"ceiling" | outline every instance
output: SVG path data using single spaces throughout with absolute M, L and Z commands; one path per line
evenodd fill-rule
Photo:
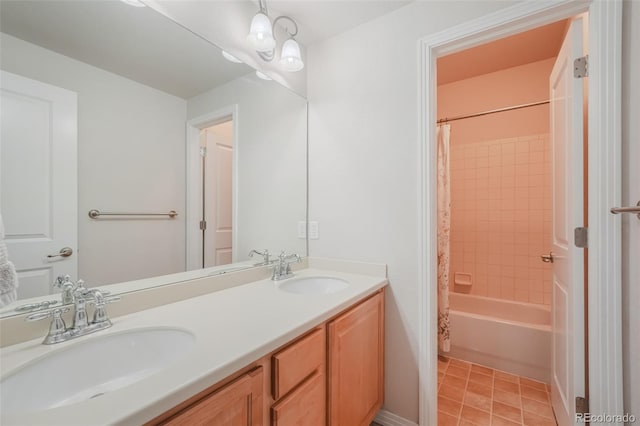
M 133 8 L 119 1 L 11 0 L 0 0 L 0 26 L 4 32 L 62 54 L 186 99 L 227 82 L 252 71 L 247 65 L 230 63 L 221 57 L 219 50 L 212 44 L 192 34 L 150 8 Z M 438 59 L 438 84 L 444 84 L 557 56 L 567 25 L 566 21 L 561 21 L 447 56 Z M 300 29 L 297 39 L 305 45 L 316 43 L 393 11 L 411 2 L 406 0 L 274 0 L 268 2 L 269 12 L 272 18 L 281 14 L 289 15 L 298 21 Z
M 1 0 L 0 5 L 0 27 L 3 32 L 61 54 L 185 99 L 209 90 L 253 71 L 248 65 L 231 63 L 221 56 L 221 52 L 216 46 L 186 30 L 150 8 L 138 8 L 129 6 L 119 1 Z
M 53 51 L 185 99 L 230 81 L 241 75 L 252 72 L 251 68 L 243 64 L 235 64 L 223 59 L 217 47 L 177 25 L 161 14 L 148 7 L 135 8 L 116 0 L 101 1 L 91 0 L 0 0 L 0 27 L 3 32 Z M 268 0 L 269 15 L 273 18 L 282 14 L 290 15 L 298 22 L 300 29 L 298 40 L 305 45 L 313 44 L 388 13 L 409 3 L 409 0 Z M 255 3 L 257 12 L 257 0 L 233 0 Z
M 439 58 L 437 63 L 438 85 L 446 84 L 465 79 L 550 58 L 556 57 L 560 49 L 568 25 L 567 20 L 557 22 L 459 52 Z
M 282 14 L 288 15 L 296 20 L 300 29 L 299 34 L 296 38 L 303 44 L 307 46 L 351 29 L 371 20 L 389 13 L 412 2 L 414 0 L 271 0 L 267 0 L 269 14 L 272 18 Z

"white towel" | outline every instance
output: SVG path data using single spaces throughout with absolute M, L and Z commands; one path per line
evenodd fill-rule
M 0 237 L 0 265 L 2 265 L 8 262 L 8 253 L 6 245 L 2 239 Z
M 14 302 L 17 298 L 17 276 L 14 265 L 10 262 L 8 262 L 3 265 L 0 265 L 0 308 Z
M 14 265 L 8 260 L 8 256 L 6 244 L 4 242 L 4 227 L 1 214 L 0 215 L 0 308 L 10 303 L 11 303 L 17 299 L 17 293 L 18 281 L 16 271 Z

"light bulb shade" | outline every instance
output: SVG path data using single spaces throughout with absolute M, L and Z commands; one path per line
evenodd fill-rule
M 292 72 L 301 71 L 304 67 L 304 62 L 302 61 L 300 49 L 299 45 L 293 38 L 289 38 L 291 39 L 286 40 L 282 47 L 280 63 L 283 68 L 287 71 Z
M 263 52 L 269 52 L 275 48 L 276 42 L 273 36 L 273 31 L 271 22 L 266 14 L 259 12 L 253 18 L 251 24 L 250 31 L 247 37 L 247 39 L 252 45 L 256 51 Z

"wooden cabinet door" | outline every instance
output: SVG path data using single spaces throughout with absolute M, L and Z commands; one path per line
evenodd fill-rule
M 263 392 L 263 368 L 259 367 L 244 375 L 220 389 L 196 402 L 167 421 L 164 425 L 176 426 L 180 425 L 197 426 L 203 425 L 212 426 L 259 426 L 263 425 L 262 418 Z
M 329 405 L 328 409 L 329 425 L 336 426 L 368 426 L 382 405 L 383 399 L 384 307 L 384 294 L 381 292 L 332 321 L 328 324 L 328 379 Z
M 326 396 L 325 391 L 325 376 L 317 371 L 295 390 L 290 394 L 285 397 L 272 407 L 272 426 L 321 426 L 325 425 L 325 416 L 326 412 L 325 407 Z

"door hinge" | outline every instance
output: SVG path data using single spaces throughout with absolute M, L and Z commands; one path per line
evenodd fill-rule
M 207 224 L 206 220 L 201 220 L 199 224 L 200 228 L 200 230 L 206 230 L 207 226 Z
M 207 152 L 207 148 L 205 147 L 201 147 L 200 149 L 200 153 L 201 157 L 206 157 Z
M 574 243 L 576 247 L 583 248 L 587 248 L 588 246 L 588 228 L 584 227 L 576 227 L 574 230 Z
M 588 77 L 588 55 L 574 59 L 574 78 L 581 78 Z
M 589 412 L 589 404 L 587 399 L 583 397 L 576 397 L 575 404 L 576 414 L 579 415 L 583 415 Z

